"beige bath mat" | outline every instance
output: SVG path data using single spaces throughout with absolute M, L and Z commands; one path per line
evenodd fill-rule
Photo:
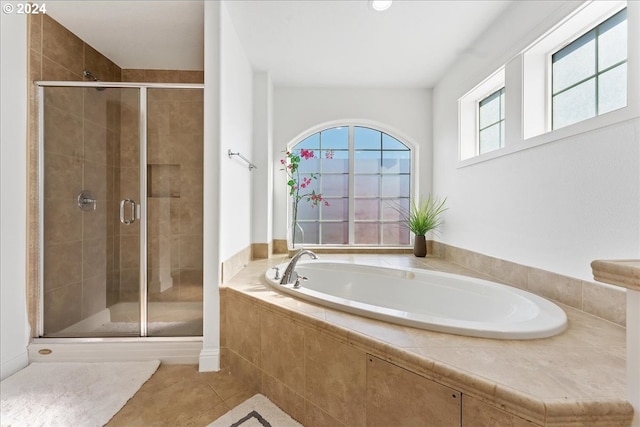
M 85 427 L 102 426 L 110 420 L 151 376 L 161 363 L 157 361 L 132 362 L 84 363 L 68 362 L 34 363 L 4 380 L 0 384 L 1 405 L 0 422 L 3 427 L 16 427 L 45 426 L 58 427 L 81 426 Z

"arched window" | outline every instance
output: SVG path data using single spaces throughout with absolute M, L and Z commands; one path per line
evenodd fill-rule
M 369 127 L 350 125 L 329 128 L 308 136 L 293 146 L 290 151 L 295 154 L 305 153 L 298 164 L 296 184 L 305 184 L 305 194 L 315 193 L 322 195 L 322 203 L 314 204 L 303 198 L 298 204 L 296 219 L 303 232 L 305 245 L 403 246 L 409 244 L 411 234 L 400 222 L 401 218 L 398 209 L 408 209 L 411 193 L 411 177 L 412 153 L 409 147 L 389 134 Z M 290 219 L 295 216 L 293 198 L 290 208 Z

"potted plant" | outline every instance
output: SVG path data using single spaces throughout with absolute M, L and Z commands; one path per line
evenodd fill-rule
M 439 227 L 442 221 L 441 214 L 447 209 L 445 206 L 446 198 L 442 199 L 429 195 L 426 200 L 419 198 L 417 202 L 413 198 L 410 203 L 409 209 L 398 209 L 402 216 L 404 225 L 415 235 L 414 246 L 414 255 L 418 257 L 423 257 L 427 255 L 426 240 L 426 233 Z

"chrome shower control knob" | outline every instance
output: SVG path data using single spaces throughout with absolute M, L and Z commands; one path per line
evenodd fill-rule
M 92 192 L 87 190 L 83 190 L 78 194 L 77 198 L 77 202 L 78 206 L 81 210 L 86 211 L 96 210 L 97 206 L 97 202 L 95 197 Z

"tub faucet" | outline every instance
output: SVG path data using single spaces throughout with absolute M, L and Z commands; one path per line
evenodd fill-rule
M 297 274 L 294 270 L 299 259 L 302 255 L 309 255 L 313 259 L 318 259 L 317 255 L 313 251 L 303 249 L 294 255 L 286 268 L 281 280 L 279 284 L 284 285 L 294 283 L 297 276 Z

